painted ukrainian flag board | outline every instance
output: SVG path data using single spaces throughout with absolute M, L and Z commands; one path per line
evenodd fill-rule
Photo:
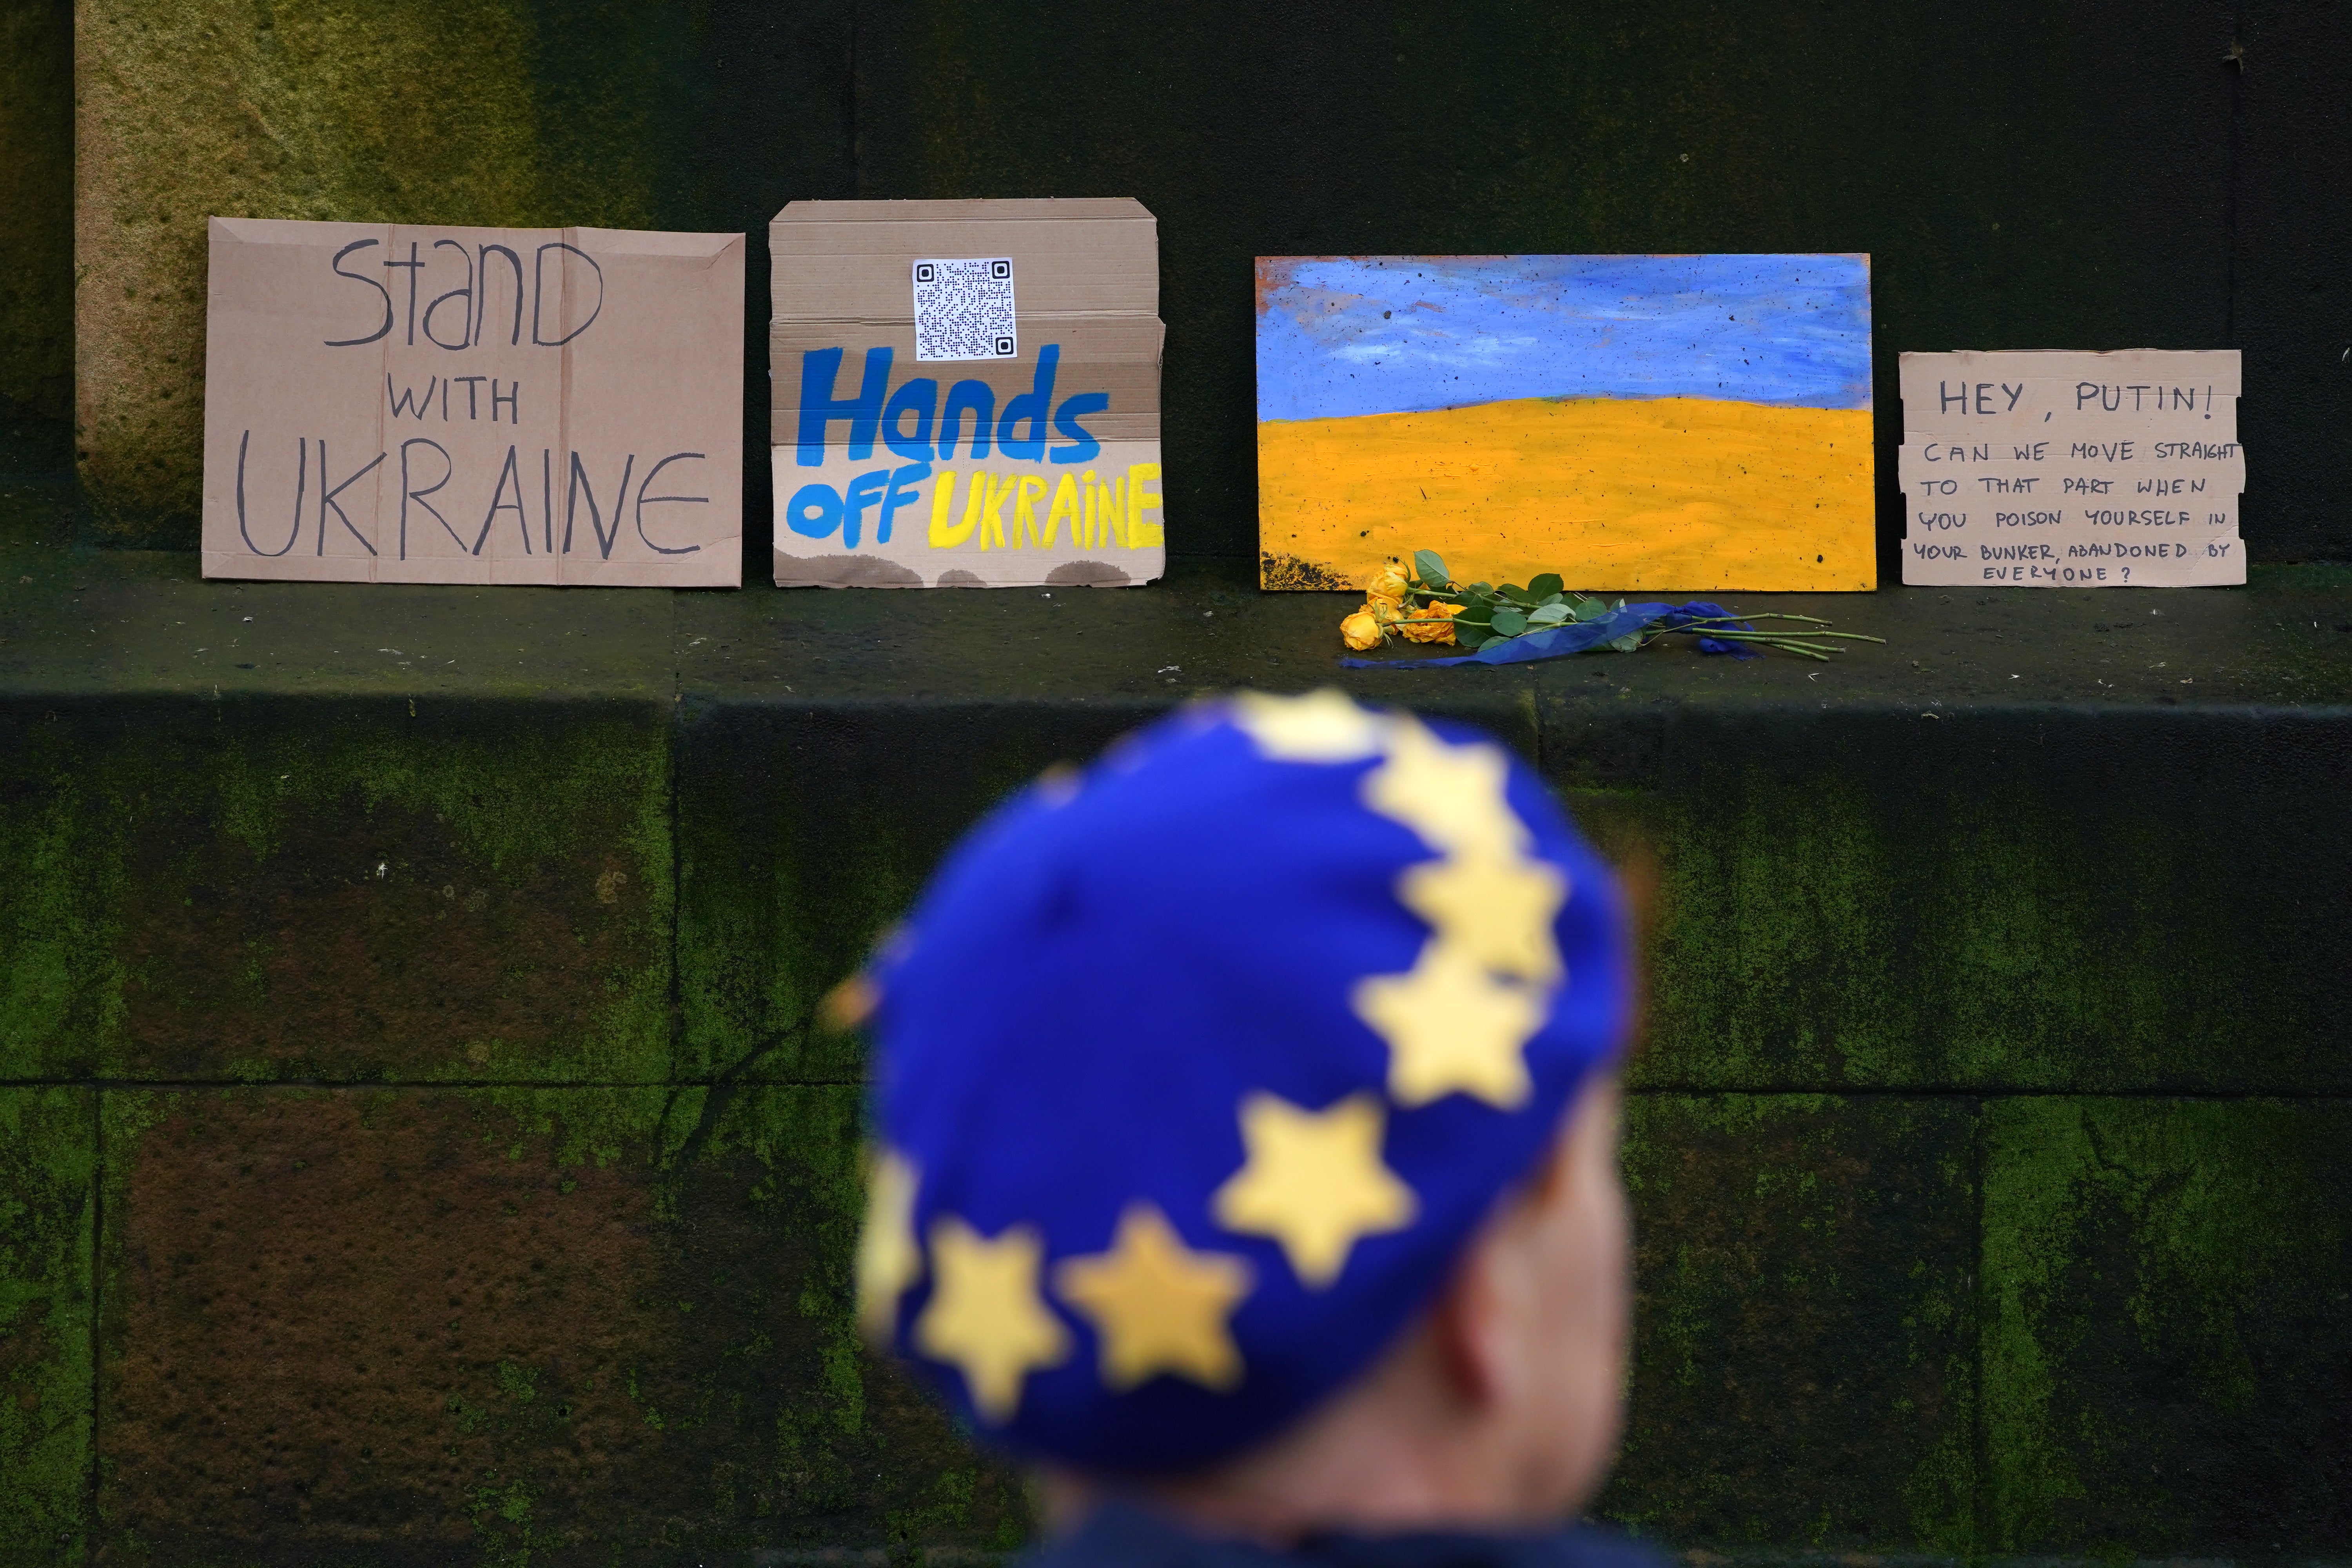
M 1164 563 L 1158 386 L 1163 330 L 1158 318 L 1156 219 L 1139 203 L 1124 199 L 793 202 L 771 224 L 773 311 L 771 338 L 775 580 L 780 585 L 892 586 L 1126 585 L 1157 579 Z
M 1876 587 L 1868 257 L 1856 255 L 1261 258 L 1257 264 L 1257 416 L 1262 584 L 1268 587 L 1360 587 L 1383 561 L 1432 549 L 1462 578 L 1503 584 L 1556 571 L 1575 585 L 1621 590 L 1867 590 Z

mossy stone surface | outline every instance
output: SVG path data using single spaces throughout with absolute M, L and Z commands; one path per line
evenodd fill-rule
M 948 846 L 1011 789 L 1208 691 L 1331 685 L 1483 724 L 1538 763 L 1589 828 L 1656 884 L 1649 1041 L 1635 1064 L 1628 1159 L 1642 1229 L 1631 1443 L 1606 1509 L 1666 1543 L 1729 1555 L 2213 1552 L 2328 1555 L 2352 1538 L 2333 1508 L 2352 1440 L 2329 1400 L 2346 1353 L 2340 901 L 2352 583 L 2341 570 L 2262 571 L 2245 592 L 2116 598 L 1914 592 L 1780 602 L 1891 639 L 1835 668 L 1654 652 L 1511 670 L 1334 669 L 1334 599 L 1252 593 L 1245 571 L 1184 566 L 1150 590 L 984 594 L 526 594 L 204 584 L 184 556 L 0 544 L 0 858 L 18 877 L 0 920 L 2 1158 L 22 1158 L 5 1289 L 70 1275 L 73 1246 L 99 1248 L 102 1345 L 59 1328 L 29 1357 L 45 1421 L 77 1387 L 96 1425 L 0 1425 L 47 1458 L 8 1501 L 116 1562 L 312 1564 L 717 1561 L 752 1551 L 997 1551 L 1027 1528 L 1016 1486 L 850 1337 L 863 1047 L 815 1026 L 816 1002 L 904 911 Z M 2140 1489 L 2208 1447 L 2228 1456 L 2150 1504 Z
M 334 0 L 194 0 L 164 6 L 136 0 L 91 0 L 76 7 L 76 420 L 80 473 L 96 535 L 104 543 L 194 546 L 200 501 L 206 225 L 208 216 L 480 225 L 662 226 L 680 142 L 698 129 L 684 81 L 697 43 L 693 14 L 686 5 L 541 5 L 523 0 L 388 6 Z
M 671 907 L 667 740 L 656 711 L 623 705 L 573 710 L 551 727 L 513 708 L 352 704 L 309 721 L 243 704 L 94 704 L 85 700 L 12 711 L 0 728 L 0 832 L 19 879 L 0 930 L 0 1060 L 22 1076 L 96 1072 L 146 1080 L 373 1078 L 663 1082 L 670 1073 Z
M 2113 1558 L 2194 1554 L 2241 1557 L 2340 1553 L 2352 1537 L 2352 1403 L 2344 1398 L 2352 1305 L 2352 1107 L 2335 1101 L 2071 1099 L 1997 1100 L 1986 1110 L 1983 1236 L 1984 1546 L 1990 1552 L 2054 1552 Z
M 1636 1095 L 1628 1099 L 1624 1165 L 1636 1222 L 1637 1301 L 1631 1421 L 1620 1465 L 1595 1511 L 1652 1538 L 1685 1548 L 1911 1551 L 1969 1557 L 1975 1543 L 1975 1107 L 1957 1099 Z
M 2302 956 L 2311 921 L 2352 879 L 2352 834 L 2335 801 L 2343 747 L 2331 724 L 2248 713 L 1968 712 L 1930 708 L 1875 714 L 1682 712 L 1665 718 L 1622 783 L 1571 791 L 1579 810 L 1617 849 L 1655 864 L 1661 923 L 1652 952 L 1654 1041 L 1635 1079 L 1659 1086 L 2341 1092 L 2352 1087 L 2332 968 Z M 1580 717 L 1572 708 L 1547 722 L 1547 758 L 1566 760 L 1549 740 Z
M 848 1258 L 859 1204 L 857 1097 L 843 1089 L 118 1091 L 108 1096 L 110 1228 L 99 1528 L 103 1557 L 117 1563 L 280 1562 L 317 1564 L 670 1563 L 709 1552 L 838 1543 L 1010 1547 L 1028 1528 L 1018 1489 L 961 1449 L 941 1416 L 858 1347 L 851 1327 Z
M 93 1251 L 97 1208 L 97 1126 L 95 1096 L 84 1088 L 0 1088 L 0 1563 L 31 1565 L 80 1562 L 88 1545 L 92 1427 L 91 1351 L 95 1304 Z

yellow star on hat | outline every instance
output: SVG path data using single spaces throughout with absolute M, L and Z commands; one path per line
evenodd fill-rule
M 1522 857 L 1456 856 L 1409 865 L 1398 879 L 1398 896 L 1452 947 L 1495 972 L 1548 984 L 1559 979 L 1561 966 L 1552 923 L 1569 891 L 1563 874 L 1547 862 Z
M 1500 749 L 1484 742 L 1450 745 L 1416 721 L 1398 721 L 1392 726 L 1386 762 L 1366 773 L 1361 788 L 1366 806 L 1411 827 L 1435 849 L 1451 854 L 1506 859 L 1518 856 L 1529 842 L 1528 831 L 1505 798 L 1509 763 Z
M 1100 1342 L 1099 1369 L 1105 1385 L 1121 1393 L 1160 1373 L 1185 1377 L 1220 1393 L 1239 1384 L 1244 1369 L 1227 1326 L 1230 1315 L 1252 1288 L 1252 1271 L 1246 1259 L 1236 1256 L 1191 1250 L 1158 1207 L 1140 1200 L 1125 1208 L 1108 1253 L 1070 1258 L 1057 1266 L 1053 1278 L 1056 1293 L 1081 1310 L 1096 1327 Z
M 915 1167 L 894 1151 L 885 1150 L 868 1161 L 868 1205 L 856 1258 L 858 1325 L 870 1340 L 886 1343 L 894 1331 L 899 1300 L 906 1290 L 921 1278 L 923 1262 L 912 1225 L 919 1179 Z
M 1070 1335 L 1042 1299 L 1037 1287 L 1044 1242 L 1034 1227 L 1016 1224 L 991 1240 L 955 1216 L 944 1215 L 931 1226 L 930 1249 L 938 1284 L 914 1326 L 914 1348 L 932 1358 L 961 1369 L 974 1410 L 984 1421 L 1000 1426 L 1018 1410 L 1024 1380 L 1031 1371 L 1058 1365 L 1068 1354 Z
M 1338 1279 L 1356 1241 L 1364 1236 L 1398 1230 L 1411 1224 L 1417 1211 L 1416 1194 L 1383 1163 L 1380 1150 L 1386 1117 L 1381 1102 L 1369 1091 L 1348 1096 L 1318 1113 L 1261 1090 L 1244 1097 L 1239 1113 L 1246 1162 L 1213 1196 L 1213 1212 L 1219 1224 L 1236 1233 L 1269 1236 L 1282 1246 L 1298 1279 L 1311 1288 L 1326 1288 Z
M 1350 999 L 1356 1013 L 1391 1046 L 1390 1094 L 1401 1107 L 1419 1107 L 1459 1090 L 1508 1111 L 1524 1104 L 1533 1090 L 1522 1047 L 1543 1022 L 1546 995 L 1540 991 L 1498 979 L 1469 954 L 1440 936 L 1427 942 L 1412 970 L 1402 975 L 1373 975 L 1358 982 Z
M 1255 742 L 1261 752 L 1272 760 L 1332 763 L 1359 760 L 1380 753 L 1388 721 L 1334 689 L 1323 689 L 1301 696 L 1283 697 L 1244 691 L 1233 700 L 1232 721 Z

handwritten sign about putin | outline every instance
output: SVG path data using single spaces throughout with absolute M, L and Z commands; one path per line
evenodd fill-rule
M 1906 510 L 1903 582 L 1909 584 L 2138 587 L 2244 584 L 2246 568 L 2238 520 L 2246 467 L 2236 425 L 2241 355 L 2233 351 L 1906 353 L 1900 356 L 1904 438 L 1898 467 Z
M 740 585 L 744 241 L 742 235 L 430 226 L 217 218 L 211 219 L 202 565 L 206 577 L 354 581 L 679 586 Z

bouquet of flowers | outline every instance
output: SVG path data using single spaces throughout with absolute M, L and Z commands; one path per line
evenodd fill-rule
M 1411 568 L 1392 559 L 1368 586 L 1366 604 L 1340 622 L 1341 637 L 1350 650 L 1368 652 L 1396 637 L 1410 642 L 1459 646 L 1475 651 L 1469 657 L 1412 661 L 1431 665 L 1517 662 L 1601 649 L 1632 653 L 1669 634 L 1693 634 L 1700 652 L 1751 658 L 1768 647 L 1825 661 L 1848 639 L 1884 643 L 1884 638 L 1828 629 L 1828 621 L 1788 612 L 1739 616 L 1709 603 L 1631 605 L 1566 591 L 1558 574 L 1539 574 L 1524 585 L 1454 582 L 1440 557 L 1426 550 L 1416 552 Z M 1770 619 L 1804 623 L 1806 630 L 1759 629 L 1753 622 Z M 1344 664 L 1360 667 L 1390 661 L 1346 658 Z

